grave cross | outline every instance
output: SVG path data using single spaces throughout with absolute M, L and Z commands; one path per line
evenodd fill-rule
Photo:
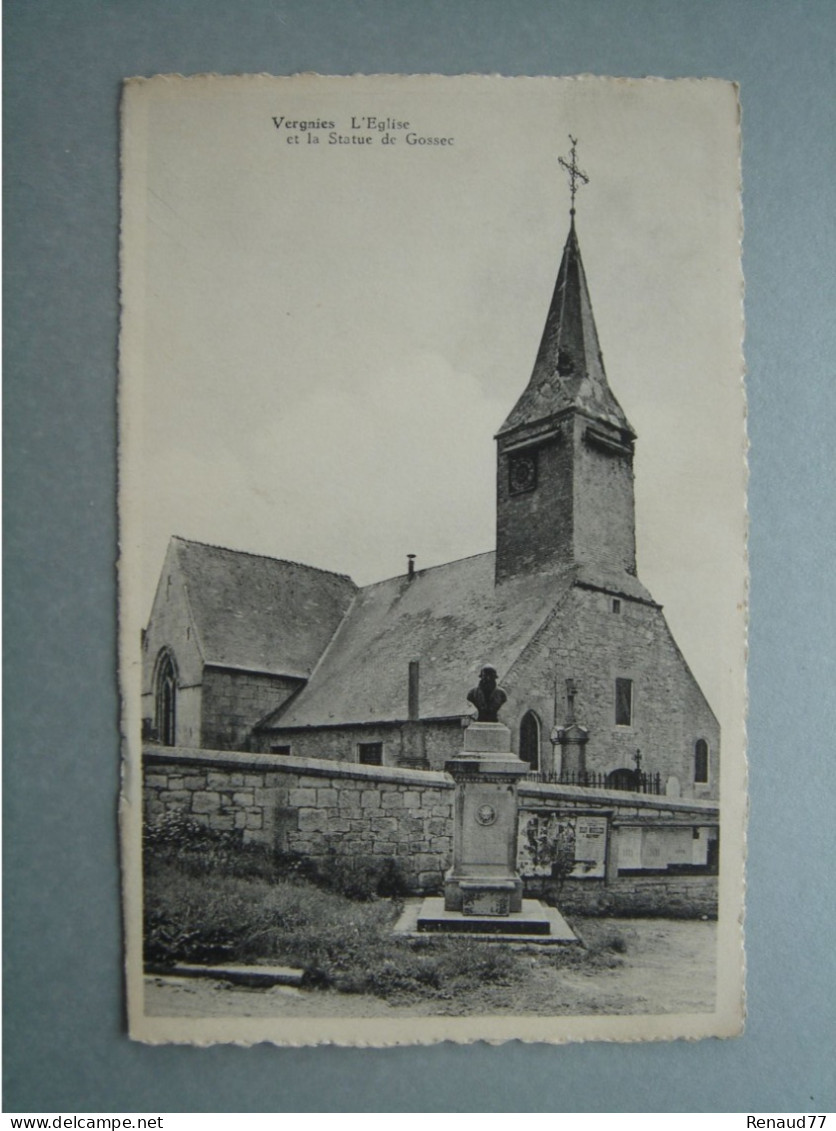
M 584 185 L 589 183 L 589 177 L 578 167 L 576 159 L 576 151 L 577 139 L 568 134 L 572 147 L 570 153 L 570 160 L 568 161 L 562 157 L 558 157 L 558 161 L 560 165 L 568 174 L 570 183 L 571 201 L 570 215 L 574 218 L 575 212 L 575 197 L 579 182 Z
M 575 699 L 577 692 L 577 685 L 575 680 L 571 677 L 566 680 L 567 706 L 567 724 L 575 724 Z

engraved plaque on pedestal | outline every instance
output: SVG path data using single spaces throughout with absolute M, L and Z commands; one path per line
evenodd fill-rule
M 462 913 L 466 916 L 506 916 L 510 914 L 511 908 L 511 892 L 507 890 L 478 889 L 462 890 Z

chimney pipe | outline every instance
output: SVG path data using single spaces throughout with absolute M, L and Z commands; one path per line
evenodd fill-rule
M 408 673 L 408 721 L 417 721 L 419 717 L 419 660 L 414 660 L 409 662 Z
M 412 553 L 407 554 L 408 564 L 407 575 L 410 580 L 414 577 L 415 569 L 415 559 L 416 555 Z

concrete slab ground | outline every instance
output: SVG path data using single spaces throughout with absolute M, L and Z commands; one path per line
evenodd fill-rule
M 281 985 L 288 986 L 299 986 L 302 981 L 304 970 L 283 966 L 232 964 L 206 965 L 190 964 L 178 964 L 172 967 L 147 967 L 146 972 L 176 977 L 203 977 L 251 987 L 260 986 L 264 987 Z

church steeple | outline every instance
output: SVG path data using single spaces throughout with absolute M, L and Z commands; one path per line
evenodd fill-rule
M 542 337 L 529 384 L 499 431 L 500 436 L 570 409 L 575 409 L 610 424 L 634 438 L 635 434 L 609 386 L 606 375 L 573 216 Z
M 579 181 L 586 184 L 587 178 L 577 167 L 574 138 L 570 163 L 560 159 L 569 174 L 572 191 L 571 221 L 543 334 L 529 383 L 497 434 L 497 583 L 522 573 L 582 564 L 635 573 L 635 545 L 632 459 L 635 433 L 610 388 L 605 371 L 575 226 L 574 196 Z

